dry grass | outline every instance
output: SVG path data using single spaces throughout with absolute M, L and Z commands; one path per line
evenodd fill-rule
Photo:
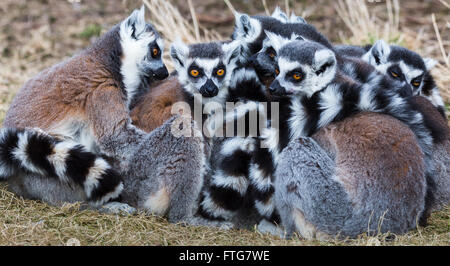
M 288 240 L 260 234 L 254 230 L 235 230 L 227 231 L 201 227 L 184 227 L 180 225 L 170 224 L 164 219 L 142 214 L 127 216 L 105 215 L 94 211 L 80 210 L 80 204 L 71 204 L 60 207 L 52 207 L 40 202 L 18 198 L 8 191 L 4 185 L 0 183 L 0 245 L 194 245 L 450 245 L 450 206 L 433 214 L 428 227 L 418 229 L 389 241 L 392 237 L 387 234 L 381 234 L 375 237 L 362 236 L 353 240 L 332 240 L 328 242 L 306 241 L 298 237 Z M 0 5 L 0 41 L 0 54 L 0 121 L 2 120 L 12 98 L 23 83 L 39 71 L 71 55 L 94 40 L 98 31 L 104 32 L 132 10 L 142 4 L 141 0 L 118 0 L 111 6 L 100 0 L 98 6 L 91 4 L 75 11 L 69 7 L 76 9 L 76 5 L 61 4 L 61 0 L 32 1 L 20 0 L 4 0 Z M 372 42 L 379 37 L 410 47 L 424 55 L 441 59 L 435 73 L 441 89 L 445 90 L 445 100 L 449 101 L 448 89 L 450 84 L 448 53 L 444 56 L 450 42 L 443 34 L 439 44 L 435 30 L 421 30 L 415 31 L 399 23 L 401 7 L 397 7 L 396 1 L 391 1 L 391 7 L 368 9 L 364 2 L 350 1 L 340 1 L 331 13 L 340 15 L 348 29 L 342 28 L 340 35 L 342 42 L 357 44 Z M 158 0 L 143 0 L 144 4 L 148 7 L 151 20 L 166 39 L 166 47 L 178 37 L 188 43 L 223 39 L 224 35 L 202 26 L 193 10 L 197 10 L 199 1 L 193 0 L 187 3 L 187 13 L 183 13 L 168 1 Z M 280 6 L 308 18 L 314 24 L 322 25 L 322 19 L 314 21 L 313 13 L 321 12 L 325 8 L 312 5 L 305 7 L 298 4 L 289 6 L 290 1 L 279 1 Z M 261 12 L 271 12 L 276 1 L 261 1 Z M 438 28 L 441 34 L 443 29 L 439 14 L 436 14 Z M 54 17 L 62 14 L 68 15 L 52 24 Z M 385 19 L 381 14 L 389 14 Z M 430 26 L 432 22 L 430 13 Z
M 445 102 L 450 102 L 450 53 L 448 52 L 450 45 L 449 40 L 443 41 L 436 20 L 435 14 L 429 15 L 429 23 L 433 25 L 434 32 L 414 31 L 400 25 L 400 5 L 399 0 L 386 0 L 386 6 L 384 12 L 388 18 L 386 21 L 379 17 L 379 13 L 370 12 L 366 2 L 361 0 L 339 0 L 335 6 L 336 11 L 352 34 L 345 35 L 342 31 L 340 35 L 343 43 L 358 45 L 363 44 L 373 44 L 377 39 L 382 39 L 389 43 L 398 44 L 413 50 L 419 53 L 424 57 L 431 57 L 439 60 L 439 62 L 432 72 Z M 450 11 L 449 5 L 442 1 L 444 10 Z
M 133 216 L 118 216 L 101 214 L 97 212 L 79 209 L 79 204 L 68 204 L 61 207 L 52 207 L 41 202 L 21 199 L 9 192 L 2 186 L 0 186 L 0 239 L 0 245 L 158 245 L 164 246 L 171 245 L 450 245 L 450 238 L 449 209 L 433 214 L 429 227 L 398 236 L 393 241 L 389 234 L 381 234 L 375 237 L 368 237 L 363 235 L 353 240 L 332 240 L 327 242 L 311 241 L 306 241 L 296 236 L 288 240 L 261 234 L 253 230 L 234 230 L 226 231 L 203 227 L 186 227 L 170 223 L 159 217 L 145 215 L 141 213 Z

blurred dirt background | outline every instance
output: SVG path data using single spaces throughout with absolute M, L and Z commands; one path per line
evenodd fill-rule
M 324 245 L 450 245 L 450 208 L 434 213 L 429 226 L 395 238 L 387 235 L 372 237 L 362 236 L 356 240 L 321 243 L 313 241 L 304 241 L 298 237 L 291 240 L 284 240 L 247 231 L 220 231 L 213 229 L 186 228 L 168 224 L 165 220 L 150 216 L 121 217 L 104 215 L 88 211 L 79 211 L 76 204 L 57 209 L 38 202 L 19 199 L 0 186 L 0 245 L 63 245 L 73 237 L 83 245 L 212 245 L 216 244 L 229 245 Z M 0 123 L 16 92 L 25 81 L 42 70 L 70 56 L 95 41 L 97 37 L 122 20 L 134 9 L 144 4 L 142 0 L 0 0 Z M 353 1 L 311 0 L 266 0 L 229 0 L 237 11 L 252 14 L 264 14 L 278 5 L 284 10 L 294 11 L 316 27 L 335 43 L 365 44 L 374 41 L 381 36 L 392 42 L 398 43 L 416 51 L 425 56 L 439 60 L 439 65 L 433 74 L 438 81 L 442 95 L 448 105 L 450 101 L 450 48 L 450 0 L 402 0 L 398 1 L 380 0 Z M 196 20 L 202 28 L 212 31 L 212 36 L 225 39 L 229 37 L 233 29 L 234 17 L 226 3 L 221 0 L 191 0 Z M 188 1 L 182 0 L 163 1 L 143 0 L 147 5 L 147 20 L 161 15 L 160 24 L 170 20 L 170 14 L 160 14 L 160 7 L 176 7 L 188 24 L 192 24 L 192 12 Z M 177 33 L 163 27 L 159 29 L 170 43 Z M 366 12 L 377 15 L 375 19 L 363 16 Z M 191 40 L 192 36 L 180 36 Z M 436 21 L 433 25 L 432 13 Z
M 0 0 L 0 122 L 14 94 L 26 80 L 43 69 L 65 58 L 69 57 L 92 42 L 101 34 L 117 23 L 135 8 L 142 5 L 142 0 Z M 414 33 L 414 43 L 410 43 L 416 51 L 440 60 L 444 63 L 439 47 L 432 45 L 420 45 L 428 41 L 438 44 L 431 20 L 431 14 L 435 14 L 445 51 L 450 45 L 450 9 L 444 0 L 407 1 L 400 0 L 399 25 L 407 32 Z M 328 0 L 275 1 L 247 0 L 242 1 L 230 0 L 231 4 L 240 12 L 252 14 L 264 14 L 268 9 L 271 13 L 277 5 L 286 11 L 286 2 L 289 9 L 304 17 L 335 43 L 352 42 L 351 37 L 355 35 L 336 12 L 336 1 Z M 198 21 L 201 26 L 215 31 L 225 39 L 229 37 L 233 29 L 234 16 L 223 0 L 191 0 Z M 382 20 L 387 20 L 386 4 L 384 0 L 365 1 L 370 12 L 376 14 Z M 187 21 L 191 22 L 192 16 L 186 0 L 173 0 L 170 1 Z M 365 38 L 364 42 L 372 42 L 374 38 Z M 450 83 L 446 83 L 444 87 L 449 87 Z

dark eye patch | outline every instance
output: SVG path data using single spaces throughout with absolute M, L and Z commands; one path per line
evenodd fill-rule
M 305 75 L 304 71 L 300 68 L 299 68 L 292 70 L 288 72 L 287 71 L 286 78 L 287 80 L 293 83 L 298 83 L 304 80 Z M 301 78 L 298 79 L 296 78 L 297 76 Z
M 386 74 L 395 79 L 403 80 L 405 79 L 402 71 L 398 65 L 393 65 L 387 69 L 387 73 Z
M 200 77 L 204 75 L 204 73 L 203 69 L 202 69 L 194 63 L 190 65 L 188 69 L 188 73 L 190 77 L 195 78 L 196 78 Z M 197 75 L 193 75 L 193 74 L 196 70 L 198 74 Z
M 419 76 L 411 80 L 411 84 L 415 87 L 419 87 L 422 81 L 422 79 L 423 75 L 422 75 L 420 76 Z
M 272 47 L 270 47 L 266 49 L 266 54 L 272 59 L 274 59 L 275 58 L 277 54 L 274 48 Z
M 216 66 L 213 70 L 213 75 L 220 79 L 224 78 L 226 73 L 226 69 L 225 65 L 221 62 L 220 62 L 217 67 Z M 217 71 L 222 70 L 223 70 L 223 72 L 221 76 L 219 72 Z
M 150 44 L 149 45 L 149 54 L 151 58 L 157 59 L 161 58 L 161 51 L 160 47 L 156 44 L 156 41 L 155 41 Z

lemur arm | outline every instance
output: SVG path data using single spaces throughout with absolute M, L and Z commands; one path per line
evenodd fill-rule
M 113 156 L 118 159 L 126 160 L 131 156 L 146 134 L 144 132 L 132 125 L 127 106 L 123 96 L 117 87 L 109 85 L 100 86 L 89 95 L 86 105 L 86 115 L 91 124 L 91 128 L 103 152 Z

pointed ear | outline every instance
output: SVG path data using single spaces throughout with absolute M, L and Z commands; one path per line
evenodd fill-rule
M 437 60 L 430 58 L 425 58 L 423 59 L 426 67 L 427 71 L 429 71 L 433 68 L 434 68 L 437 63 Z
M 286 23 L 289 22 L 289 19 L 286 14 L 282 11 L 281 10 L 279 6 L 277 6 L 274 11 L 271 15 L 271 17 L 272 17 L 282 22 L 282 23 Z
M 259 22 L 255 19 L 253 19 L 248 15 L 247 14 L 235 13 L 235 30 L 233 34 L 233 39 L 240 39 L 245 41 L 250 42 L 257 38 L 259 35 L 261 31 L 261 26 Z
M 378 65 L 382 63 L 386 63 L 390 53 L 390 46 L 383 40 L 378 40 L 369 51 L 369 56 L 371 57 L 369 63 L 372 63 L 372 60 Z
M 306 20 L 303 18 L 299 16 L 296 16 L 294 12 L 292 12 L 290 17 L 289 20 L 290 23 L 298 23 L 307 24 Z
M 224 43 L 222 47 L 223 50 L 225 55 L 225 61 L 227 65 L 231 63 L 233 61 L 237 59 L 241 52 L 241 41 L 237 40 L 236 40 L 229 43 Z
M 170 51 L 170 55 L 175 67 L 178 72 L 180 69 L 185 67 L 185 63 L 189 53 L 189 47 L 185 44 L 178 38 L 175 42 L 171 44 Z
M 273 48 L 278 52 L 286 41 L 288 41 L 284 39 L 284 38 L 276 34 L 269 31 L 265 30 L 265 33 L 267 37 L 272 45 Z
M 327 49 L 323 49 L 316 51 L 316 52 L 314 56 L 314 61 L 312 65 L 313 70 L 315 71 L 316 75 L 320 75 L 328 73 L 331 71 L 336 69 L 336 59 L 335 55 L 331 50 Z
M 142 7 L 138 10 L 134 10 L 132 14 L 126 19 L 124 21 L 121 26 L 125 27 L 127 32 L 129 32 L 132 37 L 135 38 L 145 31 L 146 24 L 145 19 L 145 7 L 143 4 Z

